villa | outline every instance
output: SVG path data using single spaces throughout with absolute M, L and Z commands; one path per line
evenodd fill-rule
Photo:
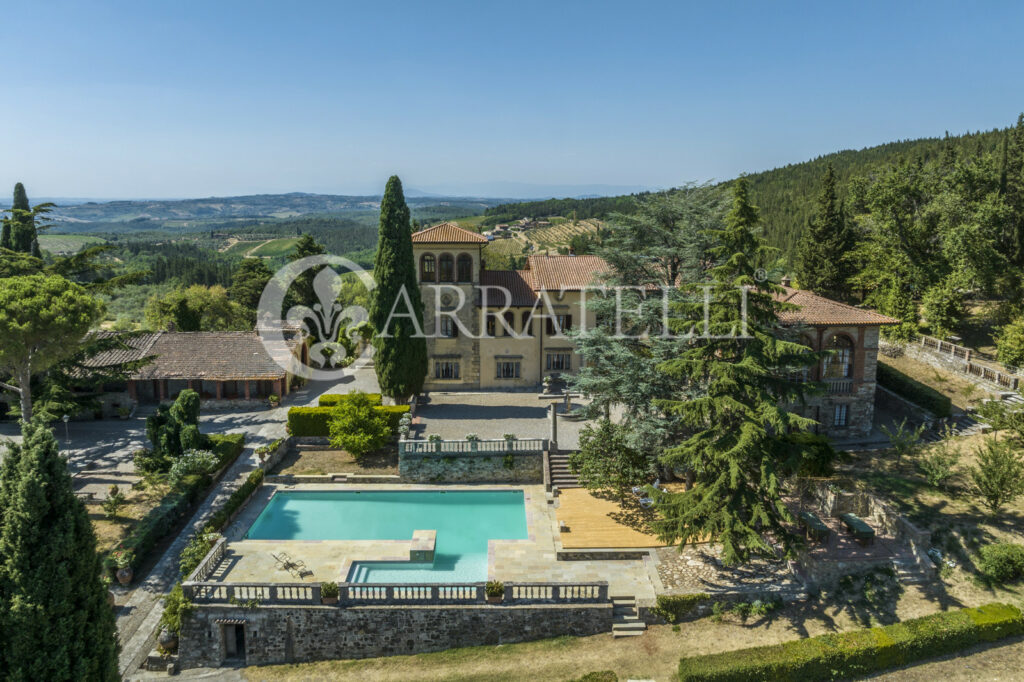
M 411 235 L 424 309 L 424 323 L 428 338 L 429 371 L 424 388 L 429 391 L 529 389 L 537 386 L 548 376 L 577 372 L 584 360 L 564 333 L 582 324 L 592 328 L 597 323 L 594 312 L 585 308 L 586 292 L 610 266 L 600 257 L 589 255 L 530 255 L 523 270 L 486 270 L 482 251 L 488 239 L 450 223 L 441 223 Z M 892 318 L 789 287 L 786 280 L 779 300 L 799 307 L 783 313 L 780 320 L 784 326 L 796 328 L 803 343 L 813 349 L 835 351 L 799 379 L 825 382 L 827 394 L 810 398 L 807 405 L 793 408 L 818 421 L 820 433 L 839 438 L 865 436 L 871 431 L 876 385 L 875 379 L 880 326 L 898 323 Z M 546 292 L 550 306 L 541 299 Z

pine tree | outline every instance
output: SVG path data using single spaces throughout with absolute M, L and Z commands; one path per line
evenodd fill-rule
M 411 238 L 410 212 L 404 198 L 401 182 L 397 176 L 392 176 L 387 183 L 380 209 L 379 238 L 374 267 L 375 289 L 369 315 L 370 321 L 376 331 L 374 342 L 376 352 L 374 360 L 378 380 L 383 393 L 403 402 L 421 390 L 426 376 L 427 366 L 426 340 L 421 336 L 416 338 L 417 328 L 422 331 L 423 313 L 420 292 L 417 280 Z M 408 316 L 415 315 L 415 321 Z
M 790 437 L 808 430 L 815 422 L 788 411 L 786 406 L 801 403 L 806 387 L 790 379 L 791 373 L 814 363 L 818 356 L 799 344 L 784 340 L 777 327 L 777 314 L 783 307 L 772 296 L 782 289 L 756 277 L 756 263 L 766 261 L 771 254 L 757 234 L 758 210 L 749 203 L 747 179 L 742 176 L 734 185 L 734 202 L 723 229 L 709 231 L 716 243 L 711 252 L 718 264 L 712 270 L 709 334 L 695 336 L 691 344 L 675 358 L 662 364 L 660 369 L 682 385 L 701 389 L 695 398 L 659 401 L 666 411 L 679 416 L 692 435 L 661 457 L 664 465 L 691 471 L 695 486 L 687 492 L 658 495 L 657 505 L 663 516 L 654 525 L 664 542 L 722 542 L 722 560 L 729 565 L 746 561 L 754 554 L 774 554 L 764 536 L 770 535 L 789 552 L 800 542 L 785 525 L 793 520 L 782 501 L 782 478 L 797 472 L 803 459 L 813 455 L 808 440 Z M 703 303 L 696 303 L 688 315 L 700 331 L 703 320 Z M 745 286 L 746 290 L 746 337 L 742 315 Z
M 837 197 L 835 172 L 830 162 L 826 167 L 818 202 L 817 215 L 810 220 L 798 247 L 796 269 L 799 286 L 824 296 L 840 299 L 846 297 L 847 287 L 846 280 L 851 273 L 847 258 L 854 243 L 853 235 L 847 224 Z
M 39 417 L 22 426 L 23 443 L 12 447 L 0 470 L 0 508 L 4 513 L 0 533 L 0 637 L 0 678 L 7 680 L 118 680 L 118 645 L 114 614 L 106 600 L 95 536 L 83 504 L 74 497 L 70 475 L 51 431 Z
M 318 301 L 314 286 L 314 278 L 324 267 L 323 266 L 307 269 L 295 279 L 285 297 L 285 310 L 289 310 L 293 307 L 300 305 L 312 308 Z M 308 257 L 322 255 L 326 253 L 325 247 L 308 234 L 302 234 L 288 258 L 292 262 Z
M 1005 241 L 1011 261 L 1019 266 L 1024 266 L 1024 114 L 1020 114 L 1015 127 L 1011 128 L 1007 133 L 1008 137 L 1003 164 L 1003 173 L 1004 199 L 1010 210 Z

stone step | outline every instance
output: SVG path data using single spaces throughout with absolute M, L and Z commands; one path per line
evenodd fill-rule
M 612 630 L 613 638 L 630 637 L 634 637 L 643 635 L 645 631 L 625 630 Z
M 647 628 L 646 624 L 638 620 L 636 621 L 613 621 L 613 632 L 626 632 L 631 631 L 642 632 L 646 630 Z

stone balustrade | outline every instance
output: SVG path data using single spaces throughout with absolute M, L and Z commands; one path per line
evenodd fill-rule
M 196 582 L 206 581 L 223 558 L 226 550 L 226 538 L 221 535 L 194 570 L 187 576 L 186 580 Z
M 485 582 L 457 584 L 387 584 L 339 583 L 338 606 L 463 605 L 486 605 Z M 319 605 L 321 601 L 321 585 L 317 583 L 229 583 L 191 581 L 182 584 L 185 597 L 196 604 L 236 604 L 253 601 L 262 605 Z M 609 602 L 608 583 L 602 581 L 587 583 L 505 583 L 503 603 L 515 605 L 538 604 L 597 604 Z
M 477 455 L 514 453 L 531 454 L 542 454 L 547 448 L 547 439 L 533 438 L 531 439 L 494 439 L 423 441 L 419 440 L 399 440 L 399 451 L 400 457 L 408 456 L 463 455 Z

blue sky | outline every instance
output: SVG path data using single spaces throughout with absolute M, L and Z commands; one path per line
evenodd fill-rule
M 544 194 L 537 186 L 666 187 L 799 162 L 823 153 L 901 139 L 1007 126 L 1024 107 L 1023 3 L 639 2 L 358 2 L 25 2 L 4 6 L 0 57 L 5 84 L 0 116 L 0 188 L 24 180 L 32 196 L 119 197 L 183 197 L 292 191 L 339 193 L 379 192 L 388 175 L 398 172 L 408 188 L 471 194 L 506 188 L 511 193 Z

